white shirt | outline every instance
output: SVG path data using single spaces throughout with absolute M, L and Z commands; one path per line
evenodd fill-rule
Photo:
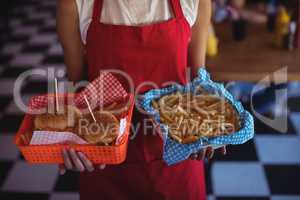
M 136 26 L 166 21 L 174 17 L 173 10 L 171 6 L 170 0 L 103 0 L 103 6 L 100 21 L 107 24 L 128 25 L 132 25 Z M 87 31 L 92 18 L 94 0 L 75 0 L 77 5 L 77 9 L 79 14 L 80 26 L 81 38 L 85 44 Z M 199 0 L 180 0 L 183 12 L 187 20 L 191 26 L 196 22 Z

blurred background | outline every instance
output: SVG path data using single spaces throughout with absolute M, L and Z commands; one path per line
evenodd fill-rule
M 213 19 L 208 40 L 207 51 L 208 62 L 207 66 L 214 79 L 224 83 L 231 92 L 254 114 L 256 135 L 255 139 L 243 145 L 228 147 L 228 156 L 217 156 L 206 164 L 206 171 L 207 191 L 209 199 L 226 200 L 248 199 L 267 200 L 300 200 L 300 81 L 300 16 L 299 12 L 300 4 L 299 0 L 229 0 L 214 0 Z M 63 176 L 58 176 L 57 166 L 33 166 L 26 163 L 14 145 L 12 141 L 24 114 L 15 104 L 13 96 L 14 82 L 20 74 L 30 69 L 53 69 L 65 73 L 62 50 L 57 38 L 55 17 L 56 5 L 56 0 L 6 0 L 1 2 L 0 11 L 1 16 L 0 21 L 0 199 L 7 200 L 36 200 L 50 199 L 55 200 L 78 200 L 78 174 L 70 172 Z M 22 98 L 26 103 L 32 95 L 48 92 L 47 77 L 32 76 L 27 78 L 22 86 Z

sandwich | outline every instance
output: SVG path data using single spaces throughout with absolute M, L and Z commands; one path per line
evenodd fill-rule
M 63 106 L 57 111 L 59 112 L 51 113 L 50 112 L 38 115 L 35 116 L 34 121 L 34 130 L 45 131 L 69 132 L 73 132 L 74 128 L 75 128 L 78 121 L 78 120 L 81 116 L 82 115 L 80 110 L 74 106 L 73 106 L 67 105 L 69 106 Z
M 98 145 L 108 145 L 113 143 L 116 139 L 119 133 L 119 121 L 112 113 L 105 111 L 97 111 L 99 112 L 94 112 L 94 117 L 90 114 L 83 115 L 79 120 L 77 125 L 76 132 L 77 134 L 89 143 L 91 144 Z

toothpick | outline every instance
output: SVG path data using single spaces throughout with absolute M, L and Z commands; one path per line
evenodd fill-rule
M 84 99 L 88 107 L 90 113 L 94 121 L 95 123 L 96 121 L 96 119 L 93 113 L 88 100 L 86 96 L 87 95 L 84 95 Z
M 59 108 L 58 93 L 58 82 L 56 77 L 55 80 L 55 103 L 56 107 L 54 108 L 56 108 L 56 112 L 59 113 Z

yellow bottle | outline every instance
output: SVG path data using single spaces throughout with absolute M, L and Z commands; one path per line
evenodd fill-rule
M 289 32 L 289 26 L 291 19 L 285 7 L 283 7 L 283 6 L 279 8 L 278 15 L 276 21 L 276 30 L 275 45 L 278 47 L 283 47 L 283 42 L 284 38 Z
M 217 55 L 218 53 L 218 40 L 215 34 L 214 30 L 212 26 L 210 26 L 209 31 L 207 43 L 207 49 L 206 53 L 208 57 L 213 57 Z

